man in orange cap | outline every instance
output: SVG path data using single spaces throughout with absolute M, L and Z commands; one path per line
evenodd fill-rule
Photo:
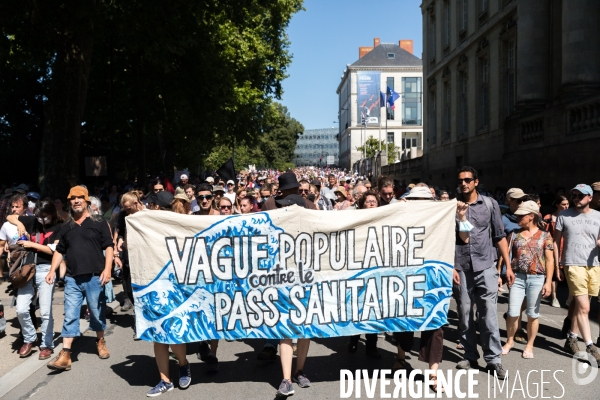
M 98 354 L 101 359 L 108 359 L 110 354 L 106 347 L 104 336 L 104 331 L 106 327 L 106 298 L 103 286 L 110 281 L 113 258 L 113 242 L 108 224 L 100 215 L 95 215 L 91 212 L 90 201 L 87 189 L 81 186 L 74 186 L 70 191 L 68 198 L 70 204 L 69 217 L 58 233 L 59 240 L 52 258 L 51 268 L 46 278 L 47 283 L 52 284 L 55 278 L 56 271 L 65 255 L 67 260 L 67 273 L 65 279 L 64 297 L 65 313 L 63 328 L 61 334 L 63 338 L 63 348 L 57 357 L 48 364 L 49 368 L 62 371 L 71 369 L 71 348 L 74 337 L 80 336 L 79 316 L 84 296 L 85 296 L 90 314 L 90 329 L 96 332 L 97 338 L 96 342 Z

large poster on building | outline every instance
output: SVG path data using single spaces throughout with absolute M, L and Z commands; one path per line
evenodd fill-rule
M 357 110 L 358 114 L 357 119 L 358 124 L 360 124 L 369 117 L 373 117 L 380 118 L 380 71 L 359 71 L 357 74 L 357 86 L 358 106 Z
M 137 332 L 143 340 L 165 343 L 182 343 L 213 339 L 334 337 L 388 331 L 415 331 L 436 329 L 446 323 L 450 296 L 454 253 L 455 202 L 421 202 L 399 203 L 376 209 L 328 212 L 309 210 L 295 206 L 267 212 L 229 216 L 192 216 L 163 211 L 141 211 L 127 218 L 127 236 L 135 302 Z

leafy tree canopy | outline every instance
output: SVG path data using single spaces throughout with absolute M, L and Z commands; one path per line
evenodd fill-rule
M 0 144 L 4 150 L 19 149 L 19 142 L 41 150 L 40 182 L 50 193 L 78 182 L 83 171 L 81 163 L 85 155 L 107 155 L 110 174 L 139 175 L 146 171 L 170 173 L 175 168 L 200 168 L 212 150 L 231 146 L 234 140 L 242 145 L 261 143 L 265 135 L 277 136 L 278 128 L 272 99 L 281 98 L 281 84 L 291 60 L 286 29 L 292 16 L 302 8 L 302 0 L 204 0 L 200 1 L 178 0 L 167 2 L 155 0 L 55 0 L 24 2 L 0 0 L 0 107 L 0 124 Z M 266 165 L 281 161 L 276 149 L 259 147 Z M 69 156 L 56 160 L 57 153 Z M 246 153 L 252 155 L 256 148 Z

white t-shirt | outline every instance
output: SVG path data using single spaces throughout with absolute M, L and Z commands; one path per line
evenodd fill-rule
M 12 224 L 9 222 L 5 222 L 0 230 L 0 240 L 6 241 L 9 245 L 13 245 L 17 242 L 19 238 L 17 226 Z
M 224 196 L 230 199 L 233 205 L 234 203 L 235 205 L 236 194 L 234 193 L 225 193 Z

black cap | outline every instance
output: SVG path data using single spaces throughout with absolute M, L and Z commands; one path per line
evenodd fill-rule
M 159 206 L 159 207 L 166 208 L 170 207 L 170 205 L 174 198 L 173 194 L 167 191 L 162 191 L 154 193 L 153 193 L 148 197 L 148 201 L 149 203 L 153 203 Z
M 318 187 L 322 186 L 322 182 L 320 180 L 316 179 L 315 179 L 310 182 L 311 185 L 318 186 Z
M 291 194 L 286 197 L 282 199 L 276 200 L 276 201 L 280 206 L 285 207 L 293 205 L 298 205 L 298 206 L 306 208 L 306 203 L 304 199 L 304 198 L 299 195 L 295 194 Z

